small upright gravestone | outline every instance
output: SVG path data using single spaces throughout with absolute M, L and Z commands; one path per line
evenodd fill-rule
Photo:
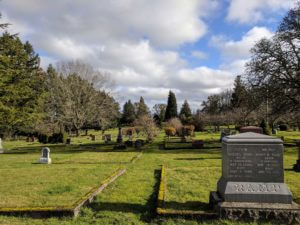
M 218 213 L 221 218 L 238 219 L 268 219 L 273 216 L 272 220 L 281 218 L 297 220 L 300 219 L 300 207 L 292 201 L 293 199 L 292 195 L 284 181 L 283 154 L 283 143 L 280 139 L 274 138 L 269 136 L 251 132 L 247 132 L 236 135 L 228 136 L 223 139 L 222 148 L 222 176 L 219 180 L 217 186 L 217 192 L 211 192 L 210 197 L 210 204 Z
M 4 150 L 2 146 L 2 141 L 0 137 L 0 154 L 4 153 Z
M 96 136 L 91 134 L 90 133 L 91 140 L 94 141 L 96 140 Z
M 39 161 L 40 163 L 45 164 L 51 164 L 50 151 L 51 150 L 47 147 L 44 147 L 42 150 L 42 155 Z
M 218 141 L 222 142 L 224 137 L 228 135 L 223 131 L 222 131 L 220 136 L 220 140 Z
M 112 141 L 112 139 L 111 134 L 106 134 L 105 137 L 105 143 L 108 143 Z
M 144 140 L 140 139 L 139 139 L 135 141 L 134 146 L 137 150 L 140 150 L 144 144 Z
M 66 144 L 69 145 L 71 144 L 71 138 L 67 138 L 66 140 Z
M 117 140 L 117 143 L 114 147 L 114 149 L 126 149 L 126 146 L 123 142 L 122 131 L 120 126 L 119 129 Z
M 294 164 L 294 169 L 296 172 L 300 172 L 300 141 L 299 139 L 296 143 L 298 147 L 298 159 L 295 165 Z
M 118 144 L 122 144 L 123 142 L 122 131 L 120 126 L 119 128 L 118 137 L 117 138 L 117 142 Z

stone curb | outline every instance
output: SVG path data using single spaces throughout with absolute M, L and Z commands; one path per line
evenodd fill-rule
M 196 217 L 208 219 L 214 219 L 218 218 L 218 214 L 211 212 L 200 211 L 184 210 L 172 210 L 164 208 L 165 202 L 167 198 L 166 194 L 167 190 L 167 186 L 166 171 L 167 167 L 164 165 L 162 165 L 160 181 L 159 191 L 158 195 L 156 213 L 161 216 L 173 216 L 192 217 Z

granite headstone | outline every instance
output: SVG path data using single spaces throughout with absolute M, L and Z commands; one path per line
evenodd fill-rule
M 223 139 L 222 154 L 222 176 L 218 183 L 218 192 L 225 201 L 234 202 L 248 202 L 281 203 L 290 204 L 292 201 L 292 195 L 284 181 L 283 158 L 283 145 L 281 140 L 279 139 L 268 136 L 250 132 L 236 135 L 228 136 Z
M 283 209 L 288 206 L 289 209 L 293 209 L 296 217 L 300 217 L 300 207 L 295 205 L 292 194 L 284 182 L 283 151 L 283 144 L 282 140 L 273 137 L 252 132 L 248 132 L 235 135 L 227 136 L 223 138 L 222 147 L 222 175 L 217 184 L 217 192 L 211 192 L 210 197 L 210 205 L 218 209 L 219 214 L 231 215 L 234 212 L 240 212 L 239 216 L 246 214 L 252 210 L 250 217 L 262 211 L 267 210 L 266 207 L 271 207 L 274 212 L 279 209 L 284 211 L 286 216 L 291 215 L 289 210 Z

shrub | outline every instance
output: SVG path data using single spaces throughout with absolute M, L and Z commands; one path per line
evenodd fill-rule
M 150 142 L 152 142 L 155 136 L 156 137 L 159 131 L 153 119 L 150 115 L 143 115 L 141 116 L 134 121 L 136 122 L 134 122 L 136 126 L 140 126 L 142 129 L 143 133 L 147 136 L 147 140 Z
M 135 131 L 134 128 L 128 128 L 126 131 L 126 135 L 128 136 L 132 136 L 133 135 Z
M 142 129 L 140 126 L 135 126 L 134 129 L 137 135 L 138 137 Z
M 176 134 L 176 129 L 172 127 L 167 127 L 163 130 L 165 130 L 165 134 L 169 137 L 171 136 L 175 136 Z
M 288 129 L 288 125 L 286 124 L 280 124 L 279 127 L 280 131 L 287 131 Z
M 192 123 L 195 128 L 195 131 L 204 131 L 205 125 L 204 120 L 201 118 L 195 118 Z
M 61 133 L 62 132 L 58 133 L 54 133 L 50 138 L 49 136 L 48 142 L 51 143 L 66 143 L 67 135 L 66 133 Z
M 49 136 L 44 134 L 39 134 L 38 136 L 38 140 L 40 143 L 47 144 L 49 140 Z
M 187 126 L 183 126 L 182 129 L 182 136 L 192 136 L 195 129 L 195 126 L 193 125 L 189 125 Z
M 174 118 L 170 119 L 167 123 L 167 127 L 171 127 L 175 128 L 176 132 L 177 135 L 181 136 L 182 134 L 182 125 L 181 121 L 177 118 Z
M 263 134 L 270 135 L 271 134 L 271 130 L 267 122 L 266 123 L 264 119 L 263 119 L 260 125 L 260 126 L 263 130 Z

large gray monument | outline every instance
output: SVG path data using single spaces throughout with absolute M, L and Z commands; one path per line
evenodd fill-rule
M 293 203 L 293 196 L 284 181 L 283 152 L 283 144 L 282 140 L 265 135 L 250 132 L 229 136 L 223 138 L 222 149 L 222 175 L 217 184 L 217 192 L 211 192 L 210 200 L 210 204 L 217 210 L 221 217 L 225 217 L 229 218 L 236 214 L 238 218 L 247 215 L 257 217 L 261 212 L 265 212 L 265 217 L 271 214 L 276 215 L 282 214 L 290 215 L 291 209 L 294 213 L 296 219 L 300 214 L 300 208 L 297 204 Z M 271 211 L 267 209 L 271 207 Z

